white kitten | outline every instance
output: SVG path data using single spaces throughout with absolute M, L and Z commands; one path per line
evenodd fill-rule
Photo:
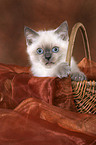
M 25 33 L 27 48 L 27 53 L 28 53 L 31 65 L 31 70 L 33 75 L 39 77 L 57 77 L 61 78 L 66 77 L 70 74 L 72 80 L 79 81 L 86 79 L 86 77 L 83 72 L 80 71 L 73 57 L 72 56 L 71 63 L 71 68 L 66 62 L 66 56 L 69 42 L 68 29 L 68 25 L 66 21 L 64 21 L 58 28 L 54 30 L 44 31 L 39 31 L 37 32 L 27 27 L 24 28 Z

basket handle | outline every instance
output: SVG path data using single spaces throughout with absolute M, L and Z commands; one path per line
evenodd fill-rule
M 77 32 L 79 28 L 80 28 L 83 40 L 84 45 L 85 57 L 90 60 L 91 60 L 90 50 L 89 45 L 87 33 L 85 28 L 83 24 L 81 23 L 76 23 L 72 29 L 72 31 L 70 36 L 68 49 L 66 58 L 66 62 L 70 65 L 71 61 L 71 58 L 73 50 L 74 45 Z

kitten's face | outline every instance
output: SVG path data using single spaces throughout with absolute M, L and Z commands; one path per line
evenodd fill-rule
M 33 53 L 34 57 L 32 60 L 35 60 L 35 64 L 36 62 L 39 63 L 47 68 L 48 66 L 48 68 L 51 67 L 59 62 L 59 60 L 61 57 L 59 50 L 60 52 L 59 47 L 60 46 L 52 46 L 44 45 L 46 46 L 36 47 L 36 50 L 35 48 L 33 52 L 32 50 L 32 55 Z
M 63 22 L 57 29 L 48 31 L 42 31 L 36 32 L 31 29 L 27 27 L 25 29 L 25 33 L 27 45 L 27 52 L 29 56 L 30 60 L 33 66 L 34 65 L 39 64 L 47 68 L 50 68 L 59 63 L 63 61 L 65 61 L 66 57 L 67 50 L 68 46 L 68 27 L 67 22 Z

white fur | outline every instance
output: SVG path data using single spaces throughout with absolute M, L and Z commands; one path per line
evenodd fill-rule
M 59 64 L 66 61 L 66 57 L 68 46 L 68 39 L 65 41 L 61 39 L 58 35 L 54 33 L 54 30 L 49 30 L 51 31 L 40 31 L 37 33 L 41 36 L 39 37 L 34 38 L 33 43 L 32 41 L 32 45 L 27 45 L 27 52 L 29 56 L 30 62 L 32 66 L 31 65 L 31 70 L 34 76 L 41 77 L 50 77 L 57 76 L 57 68 Z M 59 54 L 60 52 L 62 53 L 58 55 L 62 55 L 61 56 L 60 60 L 51 66 L 47 68 L 48 67 L 46 67 L 42 64 L 41 60 L 37 60 L 35 55 L 39 55 L 35 53 L 37 48 L 41 48 L 46 45 L 49 45 L 50 43 L 50 47 L 59 46 Z M 78 68 L 76 63 L 74 59 L 72 57 L 71 64 L 71 71 L 74 72 L 79 72 L 79 68 Z

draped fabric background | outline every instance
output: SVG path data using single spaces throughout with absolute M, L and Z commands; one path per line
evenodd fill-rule
M 82 22 L 85 26 L 86 27 L 89 38 L 90 45 L 91 51 L 92 59 L 96 61 L 96 40 L 95 42 L 96 36 L 96 2 L 95 0 L 89 1 L 91 0 L 84 1 L 86 0 L 79 0 L 81 1 L 73 0 L 74 1 L 68 0 L 46 0 L 48 1 L 42 0 L 0 0 L 0 62 L 11 64 L 15 64 L 22 65 L 24 66 L 29 65 L 27 56 L 26 52 L 26 48 L 24 34 L 23 29 L 24 31 L 24 25 L 26 25 L 36 30 L 45 29 L 50 29 L 58 27 L 64 20 L 67 20 L 69 25 L 69 34 L 74 24 L 78 22 Z M 77 38 L 74 52 L 74 56 L 75 56 L 77 61 L 79 61 L 84 57 L 82 41 L 80 34 L 78 34 Z M 79 55 L 77 55 L 78 53 L 79 51 Z

